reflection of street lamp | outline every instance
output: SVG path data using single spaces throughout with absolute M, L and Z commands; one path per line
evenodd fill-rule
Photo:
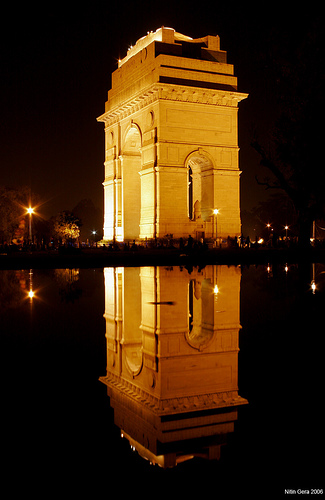
M 27 210 L 27 212 L 29 215 L 29 239 L 31 243 L 32 241 L 32 232 L 31 228 L 32 216 L 33 212 L 34 214 L 34 209 L 31 207 L 30 206 Z
M 32 269 L 30 269 L 29 276 L 29 290 L 28 295 L 30 299 L 30 301 L 31 303 L 34 296 L 33 286 L 32 279 L 33 274 Z
M 218 209 L 214 209 L 213 212 L 215 216 L 215 223 L 216 239 L 216 245 L 217 243 L 218 234 L 217 225 L 217 216 L 219 212 L 219 210 Z
M 315 294 L 316 290 L 315 272 L 315 263 L 313 263 L 312 266 L 312 280 L 311 285 L 312 293 Z
M 314 295 L 316 291 L 316 284 L 314 280 L 311 282 L 311 286 L 312 292 Z

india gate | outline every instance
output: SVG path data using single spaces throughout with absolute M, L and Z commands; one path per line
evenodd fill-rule
M 220 37 L 215 36 L 193 39 L 170 28 L 163 27 L 138 40 L 119 63 L 112 75 L 112 82 L 105 105 L 105 113 L 97 119 L 105 125 L 104 234 L 104 241 L 135 241 L 163 239 L 169 236 L 175 239 L 191 237 L 213 242 L 241 235 L 240 202 L 240 181 L 238 135 L 238 103 L 248 95 L 237 91 L 237 82 L 233 65 L 227 63 L 227 53 L 220 49 Z

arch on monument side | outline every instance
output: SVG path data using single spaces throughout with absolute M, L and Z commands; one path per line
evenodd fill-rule
M 205 223 L 209 221 L 213 212 L 215 200 L 214 199 L 214 186 L 213 173 L 215 169 L 215 162 L 212 156 L 206 151 L 201 148 L 190 153 L 185 160 L 185 166 L 188 171 L 188 193 L 187 197 L 188 205 L 188 215 L 189 219 L 198 223 Z M 204 228 L 205 232 L 208 228 Z
M 123 198 L 122 205 L 122 213 L 124 241 L 131 241 L 139 238 L 140 230 L 141 194 L 141 185 L 139 172 L 141 171 L 142 157 L 141 149 L 142 145 L 142 136 L 140 127 L 136 123 L 132 122 L 130 126 L 125 131 L 122 141 L 121 156 L 120 154 L 121 164 L 121 173 Z
M 132 121 L 130 125 L 126 129 L 123 134 L 121 152 L 122 156 L 128 154 L 133 154 L 141 156 L 142 138 L 142 134 L 141 129 L 138 124 Z

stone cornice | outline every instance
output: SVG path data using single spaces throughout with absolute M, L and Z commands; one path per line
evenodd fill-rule
M 140 93 L 133 98 L 114 108 L 104 113 L 104 114 L 97 118 L 97 121 L 105 123 L 105 127 L 108 127 L 128 116 L 129 116 L 142 109 L 148 105 L 158 100 L 159 96 L 159 89 L 156 85 Z
M 200 88 L 157 83 L 148 89 L 144 90 L 133 98 L 114 108 L 106 112 L 97 118 L 97 121 L 105 123 L 105 127 L 110 127 L 115 123 L 131 115 L 158 100 L 165 100 L 179 102 L 185 102 L 215 106 L 230 107 L 237 107 L 240 101 L 247 98 L 248 94 L 232 91 L 208 89 L 200 89 Z
M 119 377 L 111 373 L 98 379 L 111 389 L 117 391 L 134 400 L 138 403 L 143 405 L 158 415 L 180 413 L 192 411 L 201 411 L 229 407 L 235 407 L 243 404 L 247 404 L 247 400 L 238 395 L 238 390 L 221 391 L 217 393 L 210 393 L 191 396 L 170 398 L 162 399 L 150 394 L 134 384 L 125 380 L 122 381 Z

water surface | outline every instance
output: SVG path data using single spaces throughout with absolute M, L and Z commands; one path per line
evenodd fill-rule
M 197 487 L 201 493 L 212 487 L 226 499 L 242 493 L 249 493 L 251 498 L 265 498 L 263 491 L 270 491 L 274 498 L 281 498 L 286 488 L 319 488 L 321 479 L 319 455 L 323 442 L 321 411 L 322 391 L 322 351 L 324 287 L 324 267 L 317 264 L 313 266 L 207 266 L 202 269 L 159 267 L 56 270 L 0 271 L 2 402 L 2 453 L 5 458 L 4 477 L 8 479 L 12 492 L 30 491 L 47 497 L 50 491 L 78 493 L 87 491 L 92 498 L 100 498 L 117 483 L 127 490 L 150 487 L 163 492 L 176 488 L 180 495 Z

